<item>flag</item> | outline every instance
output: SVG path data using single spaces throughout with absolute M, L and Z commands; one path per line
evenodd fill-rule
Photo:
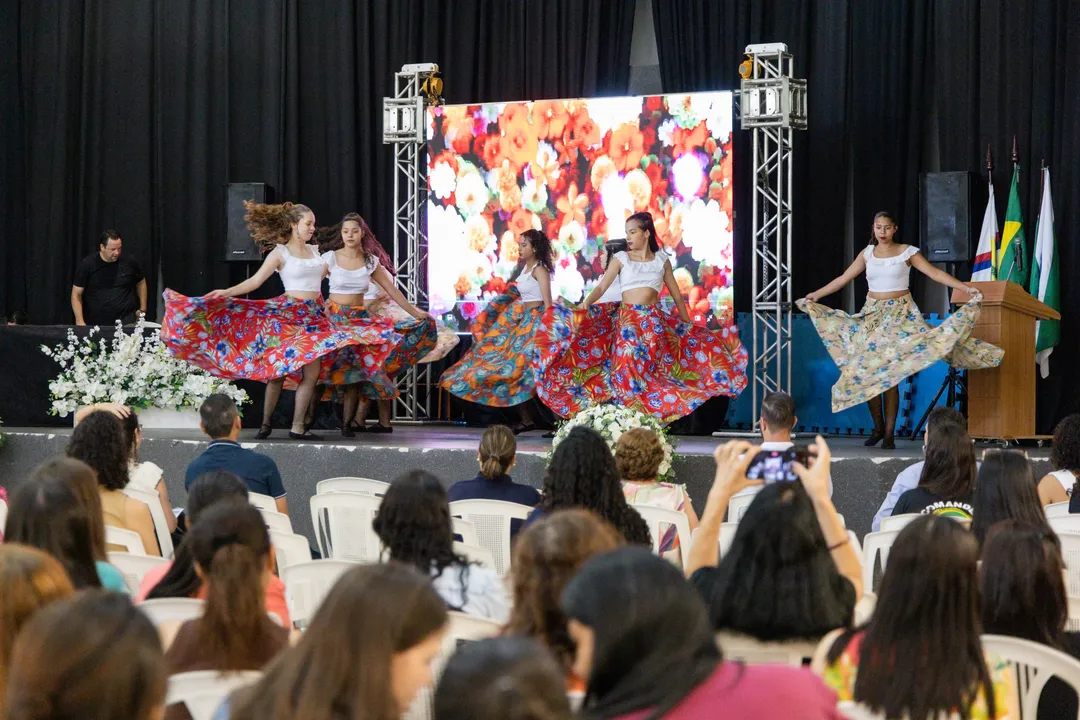
M 989 185 L 989 198 L 983 220 L 971 278 L 971 282 L 993 281 L 994 277 L 994 253 L 998 240 L 998 223 L 992 180 Z
M 1049 169 L 1043 168 L 1042 198 L 1037 222 L 1029 291 L 1031 295 L 1056 311 L 1060 311 L 1060 299 L 1059 270 L 1053 224 L 1054 222 Z M 1060 338 L 1060 320 L 1041 320 L 1036 322 L 1036 360 L 1039 365 L 1041 377 L 1046 378 L 1049 372 L 1049 357 Z
M 1028 271 L 1026 255 L 1026 245 L 1018 187 L 1019 165 L 1014 163 L 1014 171 L 1010 188 L 1005 220 L 1002 232 L 1001 246 L 996 267 L 997 279 L 1015 282 L 1023 287 L 1027 286 Z

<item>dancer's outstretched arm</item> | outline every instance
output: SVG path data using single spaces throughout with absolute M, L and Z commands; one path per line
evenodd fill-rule
M 861 251 L 854 261 L 844 273 L 822 288 L 813 292 L 808 294 L 805 299 L 815 302 L 840 290 L 866 270 L 866 262 Z
M 282 260 L 278 252 L 271 252 L 266 258 L 257 273 L 246 281 L 226 289 L 216 289 L 205 295 L 204 299 L 210 299 L 226 297 L 234 297 L 247 294 L 259 288 L 281 266 Z
M 375 281 L 387 294 L 391 299 L 413 317 L 418 320 L 423 320 L 429 317 L 428 313 L 417 308 L 408 301 L 401 293 L 385 268 L 378 266 L 372 277 Z
M 921 253 L 916 253 L 909 260 L 911 266 L 918 270 L 931 279 L 938 283 L 959 291 L 964 292 L 971 296 L 979 294 L 978 289 L 968 284 L 958 280 L 949 274 L 931 265 Z

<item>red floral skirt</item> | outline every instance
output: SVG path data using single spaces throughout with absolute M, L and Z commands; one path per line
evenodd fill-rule
M 167 289 L 164 293 L 165 311 L 161 329 L 162 340 L 174 355 L 218 377 L 262 381 L 300 374 L 304 366 L 345 347 L 362 347 L 366 363 L 377 367 L 383 364 L 401 339 L 389 328 L 374 324 L 364 327 L 339 326 L 332 323 L 321 300 L 299 300 L 286 295 L 264 300 L 188 297 Z
M 612 402 L 650 414 L 667 424 L 688 414 L 712 396 L 739 394 L 747 385 L 746 369 L 748 356 L 733 327 L 714 332 L 703 326 L 683 322 L 657 305 L 634 305 L 610 303 L 579 311 L 555 305 L 545 313 L 537 339 L 537 392 L 546 405 L 564 418 L 598 403 Z

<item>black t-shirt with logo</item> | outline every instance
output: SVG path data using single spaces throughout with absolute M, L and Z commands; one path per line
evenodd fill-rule
M 73 285 L 84 288 L 82 299 L 84 320 L 89 325 L 111 325 L 116 321 L 139 310 L 139 302 L 135 287 L 145 277 L 136 259 L 123 255 L 115 262 L 105 262 L 97 252 L 82 259 L 76 269 Z
M 966 497 L 953 500 L 945 500 L 921 487 L 917 487 L 902 494 L 897 502 L 892 514 L 897 515 L 914 513 L 939 515 L 959 520 L 971 520 L 973 515 L 972 499 L 970 495 Z

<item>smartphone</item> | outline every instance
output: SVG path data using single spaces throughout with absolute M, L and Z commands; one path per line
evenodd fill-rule
M 764 480 L 766 484 L 777 482 L 792 482 L 798 479 L 792 468 L 793 462 L 798 462 L 806 466 L 810 456 L 807 448 L 793 447 L 786 450 L 760 451 L 752 460 L 746 472 L 746 478 L 754 480 Z

